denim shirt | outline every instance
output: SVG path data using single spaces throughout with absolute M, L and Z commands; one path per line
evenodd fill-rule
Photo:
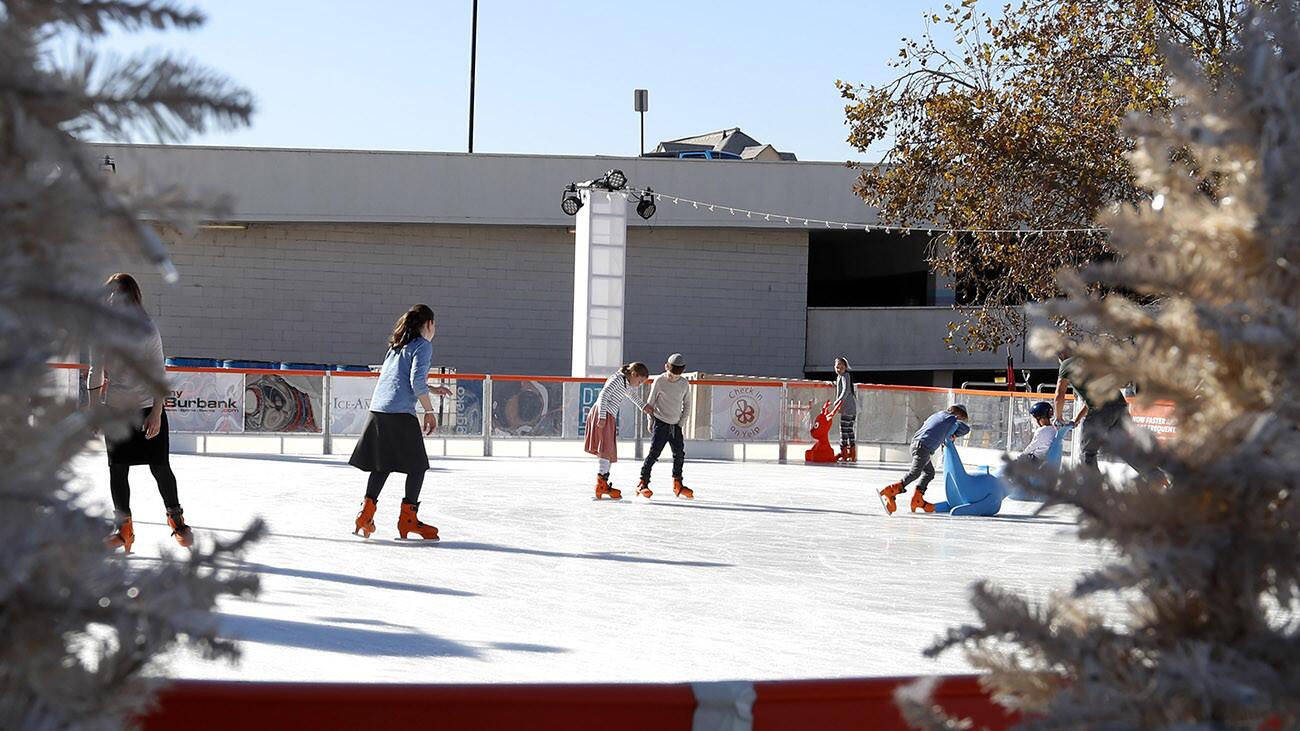
M 415 415 L 418 397 L 429 392 L 428 377 L 432 356 L 432 346 L 430 341 L 422 337 L 417 337 L 399 349 L 390 349 L 385 359 L 372 398 L 369 411 L 387 413 L 407 413 Z
M 970 427 L 961 421 L 953 414 L 946 411 L 941 411 L 932 414 L 915 434 L 912 441 L 920 444 L 932 452 L 937 451 L 944 441 L 953 436 L 960 437 L 964 436 L 970 432 Z

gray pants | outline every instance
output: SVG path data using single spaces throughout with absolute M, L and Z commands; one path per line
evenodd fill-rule
M 1093 410 L 1089 410 L 1082 425 L 1081 444 L 1082 463 L 1092 469 L 1097 469 L 1098 453 L 1107 441 L 1117 438 L 1126 438 L 1132 433 L 1132 424 L 1127 403 L 1118 399 Z
M 916 441 L 912 446 L 912 462 L 910 470 L 901 480 L 901 485 L 905 487 L 920 476 L 920 482 L 916 485 L 919 492 L 924 493 L 928 485 L 935 476 L 935 470 L 931 462 L 934 451 Z

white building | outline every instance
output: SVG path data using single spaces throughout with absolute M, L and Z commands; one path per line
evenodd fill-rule
M 203 228 L 193 238 L 167 232 L 182 279 L 166 287 L 138 261 L 120 265 L 139 274 L 170 355 L 323 363 L 373 363 L 380 360 L 394 319 L 413 302 L 428 302 L 439 315 L 436 362 L 466 372 L 568 374 L 570 366 L 574 255 L 573 220 L 559 208 L 563 186 L 621 168 L 634 186 L 716 205 L 712 208 L 663 200 L 651 221 L 629 216 L 624 357 L 658 365 L 669 352 L 684 352 L 692 370 L 785 377 L 827 374 L 836 355 L 847 355 L 862 380 L 950 386 L 965 380 L 987 380 L 1005 364 L 1005 354 L 965 354 L 947 350 L 942 339 L 953 316 L 950 291 L 925 267 L 925 238 L 804 225 L 802 217 L 869 224 L 874 215 L 851 190 L 856 173 L 840 163 L 561 156 L 100 145 L 95 150 L 114 158 L 119 176 L 183 183 L 195 190 L 232 195 L 227 228 Z M 776 217 L 728 213 L 727 206 L 781 214 Z M 1029 356 L 1032 368 L 1053 366 Z

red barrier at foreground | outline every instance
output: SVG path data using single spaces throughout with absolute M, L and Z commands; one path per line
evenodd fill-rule
M 427 728 L 443 731 L 503 731 L 513 729 L 552 731 L 691 731 L 697 703 L 690 684 L 533 685 L 402 685 L 261 683 L 182 681 L 168 687 L 159 697 L 159 708 L 141 720 L 144 731 L 215 731 L 306 728 L 318 731 L 334 729 Z M 753 731 L 809 731 L 849 729 L 904 731 L 906 727 L 893 700 L 893 691 L 913 678 L 755 682 Z M 974 718 L 976 728 L 1006 729 L 1016 720 L 991 703 L 973 675 L 945 678 L 936 690 L 935 701 L 951 714 Z
M 898 687 L 914 682 L 917 678 L 873 678 L 860 679 L 756 682 L 757 697 L 754 707 L 754 731 L 792 731 L 830 729 L 861 729 L 865 731 L 909 731 L 894 700 L 894 693 Z M 935 690 L 933 700 L 951 716 L 972 719 L 976 729 L 985 728 L 996 731 L 1008 728 L 1019 719 L 993 703 L 979 684 L 976 676 L 951 676 L 943 678 Z
M 144 731 L 237 731 L 308 729 L 313 731 L 383 729 L 430 729 L 462 731 L 504 731 L 514 729 L 545 731 L 621 730 L 630 731 L 690 730 L 696 701 L 689 685 L 421 685 L 252 683 L 181 681 L 162 692 L 157 709 L 141 721 Z

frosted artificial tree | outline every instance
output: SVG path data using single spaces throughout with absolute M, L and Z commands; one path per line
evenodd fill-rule
M 245 124 L 252 110 L 247 94 L 212 73 L 167 56 L 114 59 L 95 52 L 94 44 L 112 30 L 194 28 L 203 17 L 167 3 L 75 0 L 0 0 L 0 517 L 0 729 L 118 729 L 150 701 L 161 654 L 185 644 L 211 657 L 233 657 L 235 646 L 217 637 L 213 608 L 220 595 L 255 593 L 255 578 L 219 568 L 222 559 L 237 556 L 261 529 L 256 525 L 228 543 L 203 536 L 193 553 L 154 562 L 109 557 L 102 543 L 108 523 L 69 482 L 68 465 L 98 429 L 126 429 L 124 415 L 97 408 L 83 410 L 51 390 L 48 361 L 90 346 L 114 352 L 142 332 L 142 322 L 103 306 L 102 274 L 107 264 L 140 254 L 170 278 L 176 276 L 153 224 L 142 223 L 139 212 L 147 210 L 152 220 L 182 222 L 205 207 L 175 191 L 118 190 L 80 138 L 89 129 L 115 139 L 139 133 L 160 141 L 175 141 L 212 123 L 227 126 Z
M 1134 121 L 1139 143 L 1131 158 L 1140 186 L 1152 194 L 1146 203 L 1105 217 L 1118 259 L 1060 277 L 1068 296 L 1048 309 L 1091 333 L 1076 350 L 1099 385 L 1138 384 L 1140 400 L 1170 400 L 1176 405 L 1177 438 L 1162 444 L 1146 435 L 1113 442 L 1108 450 L 1151 478 L 1108 479 L 1085 470 L 1067 470 L 1056 483 L 1025 469 L 1011 470 L 1015 480 L 1080 513 L 1080 538 L 1100 544 L 1114 555 L 1103 568 L 1079 579 L 1071 594 L 1037 603 L 984 583 L 973 588 L 978 624 L 952 630 L 927 653 L 963 648 L 1001 704 L 1027 713 L 1022 727 L 1037 729 L 1276 729 L 1300 727 L 1300 502 L 1295 495 L 1300 479 L 1300 23 L 1294 1 L 1254 10 L 1245 19 L 1241 47 L 1218 85 L 1203 80 L 1175 48 L 1168 53 L 1176 94 L 1185 101 L 1173 118 Z M 920 728 L 956 728 L 932 708 L 922 687 L 899 693 L 906 717 Z M 1041 331 L 1034 339 L 1035 351 L 1050 356 L 1062 345 L 1060 334 Z M 1104 613 L 1102 603 L 1124 608 Z

